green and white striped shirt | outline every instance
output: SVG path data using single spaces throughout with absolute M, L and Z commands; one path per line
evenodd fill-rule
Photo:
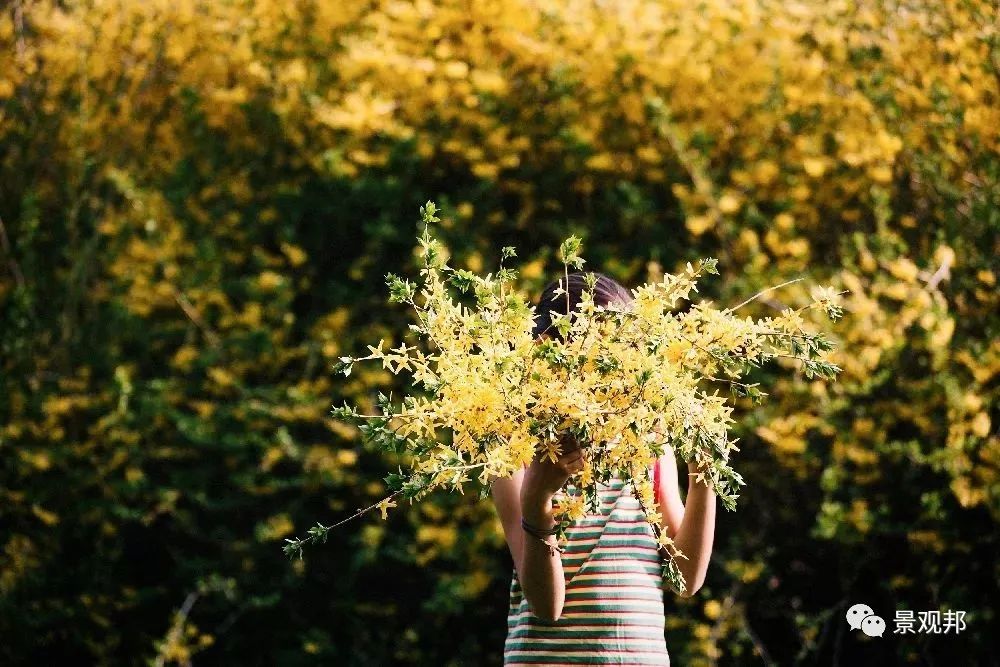
M 568 529 L 566 547 L 562 560 L 566 581 L 566 595 L 562 615 L 557 621 L 548 622 L 534 616 L 522 592 L 515 568 L 511 584 L 507 639 L 504 648 L 504 665 L 569 665 L 592 664 L 664 667 L 670 664 L 665 639 L 664 582 L 656 541 L 630 485 L 625 486 L 621 479 L 613 479 L 609 485 L 597 485 L 602 500 L 601 513 L 587 515 Z M 576 495 L 578 490 L 567 484 L 566 493 Z

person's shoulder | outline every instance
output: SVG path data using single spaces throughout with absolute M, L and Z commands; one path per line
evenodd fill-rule
M 486 475 L 485 483 L 488 487 L 492 487 L 497 481 L 506 480 L 515 481 L 521 478 L 528 465 L 524 465 L 520 468 L 515 470 L 509 475 Z

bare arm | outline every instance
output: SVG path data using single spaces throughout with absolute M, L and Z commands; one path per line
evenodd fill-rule
M 688 490 L 680 524 L 673 538 L 676 546 L 687 558 L 678 558 L 678 565 L 686 583 L 686 589 L 681 597 L 691 597 L 700 589 L 704 582 L 710 560 L 714 540 L 716 499 L 714 491 L 696 479 L 699 471 L 694 464 L 688 463 Z
M 547 621 L 556 621 L 561 615 L 565 599 L 565 578 L 560 552 L 552 550 L 539 539 L 526 533 L 521 527 L 521 517 L 532 526 L 545 530 L 555 527 L 552 510 L 552 496 L 572 473 L 580 469 L 582 458 L 580 449 L 571 449 L 562 454 L 557 463 L 535 460 L 532 464 L 509 477 L 496 479 L 492 485 L 492 496 L 501 521 L 523 593 L 535 615 Z M 554 543 L 556 538 L 550 537 L 548 541 Z
M 685 509 L 679 490 L 677 463 L 672 449 L 667 448 L 665 453 L 658 459 L 656 465 L 660 466 L 660 482 L 657 500 L 662 518 L 661 527 L 668 537 L 674 539 L 683 521 Z

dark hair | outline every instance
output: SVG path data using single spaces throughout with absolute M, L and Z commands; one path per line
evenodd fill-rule
M 594 302 L 596 306 L 606 306 L 613 304 L 624 306 L 630 305 L 634 300 L 630 291 L 614 279 L 602 273 L 578 271 L 567 275 L 554 280 L 546 286 L 541 295 L 536 310 L 536 318 L 533 334 L 536 338 L 544 332 L 561 341 L 561 333 L 552 324 L 551 313 L 569 314 L 576 311 L 584 293 L 588 289 L 585 278 L 589 272 L 598 277 L 594 287 Z M 568 306 L 566 294 L 560 294 L 553 299 L 555 292 L 561 285 L 569 293 Z

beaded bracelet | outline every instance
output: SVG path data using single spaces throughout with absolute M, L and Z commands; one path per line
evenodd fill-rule
M 558 525 L 557 525 L 550 529 L 542 529 L 527 523 L 522 515 L 521 520 L 521 524 L 524 529 L 529 532 L 536 533 L 548 536 L 554 535 L 558 533 Z

